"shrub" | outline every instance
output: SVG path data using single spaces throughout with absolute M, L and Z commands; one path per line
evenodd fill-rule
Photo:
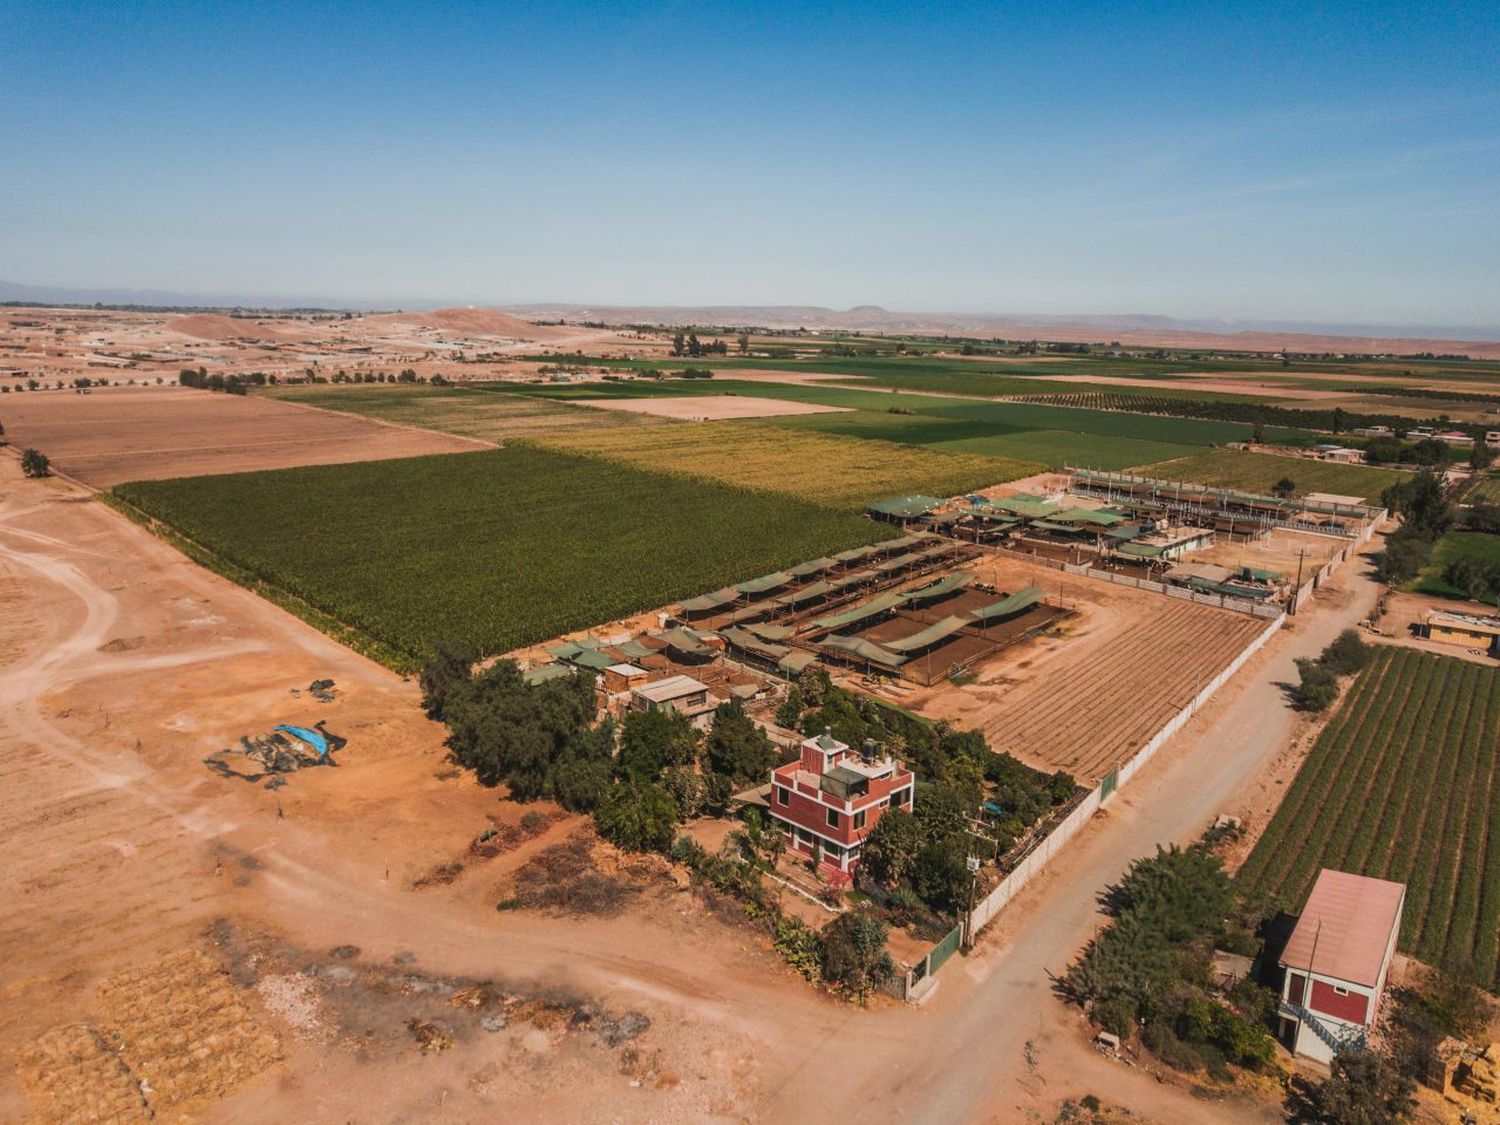
M 879 987 L 895 974 L 895 966 L 886 947 L 887 926 L 876 917 L 862 910 L 839 915 L 824 931 L 822 937 L 822 976 L 842 991 L 863 1001 L 869 991 Z
M 34 448 L 28 448 L 23 451 L 20 464 L 24 476 L 31 478 L 42 478 L 50 476 L 50 459 Z
M 658 785 L 640 782 L 627 782 L 607 789 L 599 803 L 595 817 L 601 834 L 621 848 L 631 851 L 653 851 L 665 853 L 672 847 L 678 819 L 678 811 L 670 794 Z
M 564 762 L 557 767 L 553 780 L 554 797 L 569 811 L 582 813 L 593 812 L 613 780 L 611 766 L 607 761 L 574 759 Z

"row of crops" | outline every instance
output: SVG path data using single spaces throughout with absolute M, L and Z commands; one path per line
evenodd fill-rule
M 1471 971 L 1492 990 L 1500 988 L 1500 767 L 1500 669 L 1389 646 L 1381 649 L 1322 733 L 1280 807 L 1239 874 L 1247 886 L 1269 892 L 1286 910 L 1298 911 L 1321 868 L 1334 868 L 1405 883 L 1408 889 L 1399 947 L 1427 962 Z
M 397 667 L 411 667 L 441 641 L 458 641 L 484 654 L 505 651 L 668 603 L 782 567 L 897 534 L 892 527 L 791 497 L 636 469 L 618 463 L 535 448 L 515 447 L 492 451 L 120 485 L 116 496 L 164 523 L 231 566 L 378 642 L 373 651 Z

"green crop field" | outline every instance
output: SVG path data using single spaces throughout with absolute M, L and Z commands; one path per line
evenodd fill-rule
M 1470 504 L 1500 504 L 1500 475 L 1492 471 L 1486 477 L 1475 484 L 1464 497 L 1464 502 Z
M 1361 497 L 1370 502 L 1378 502 L 1381 492 L 1392 483 L 1409 478 L 1409 474 L 1393 470 L 1234 450 L 1207 450 L 1140 467 L 1137 471 L 1143 476 L 1236 489 L 1266 495 L 1281 479 L 1291 479 L 1299 496 L 1314 492 Z
M 663 422 L 649 415 L 601 411 L 545 399 L 517 396 L 481 395 L 463 388 L 391 383 L 387 384 L 285 385 L 257 390 L 256 394 L 335 411 L 356 414 L 396 424 L 448 432 L 498 443 L 510 438 L 575 430 L 630 429 Z
M 895 535 L 895 529 L 852 514 L 778 495 L 633 469 L 617 463 L 528 447 L 493 451 L 120 485 L 114 493 L 249 577 L 302 602 L 372 641 L 372 651 L 395 666 L 410 668 L 444 640 L 460 641 L 483 653 L 501 652 L 647 609 L 805 560 Z
M 1116 469 L 1191 452 L 1194 448 L 1248 439 L 1254 428 L 1247 423 L 1212 421 L 980 399 L 867 390 L 823 384 L 782 384 L 716 379 L 569 385 L 553 387 L 494 386 L 493 390 L 564 400 L 654 396 L 732 394 L 835 406 L 845 412 L 796 415 L 757 420 L 760 424 L 1038 462 L 1052 468 L 1067 464 Z M 1304 431 L 1267 427 L 1270 440 L 1303 441 L 1312 436 Z
M 1042 465 L 972 452 L 947 452 L 928 447 L 864 440 L 737 421 L 704 423 L 672 423 L 643 428 L 606 431 L 570 430 L 534 439 L 547 447 L 619 461 L 644 469 L 702 477 L 754 489 L 787 493 L 812 502 L 840 507 L 859 507 L 870 500 L 916 492 L 945 497 L 1040 472 Z
M 1450 531 L 1439 540 L 1428 564 L 1411 587 L 1418 592 L 1444 597 L 1467 598 L 1467 593 L 1448 584 L 1443 577 L 1444 570 L 1450 564 L 1463 559 L 1490 566 L 1500 567 L 1500 535 L 1478 532 Z
M 1267 891 L 1287 910 L 1298 911 L 1320 869 L 1327 867 L 1403 882 L 1409 887 L 1399 947 L 1429 963 L 1468 967 L 1493 991 L 1500 986 L 1500 753 L 1500 669 L 1395 647 L 1381 647 L 1323 732 L 1239 875 L 1250 887 Z

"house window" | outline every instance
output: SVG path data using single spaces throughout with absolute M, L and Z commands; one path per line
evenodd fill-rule
M 1333 988 L 1334 993 L 1339 996 L 1349 996 L 1349 988 L 1334 983 Z
M 790 804 L 790 795 L 788 790 L 784 787 L 777 786 L 776 793 L 777 802 L 784 806 Z
M 900 808 L 907 804 L 911 790 L 909 789 L 903 789 L 893 794 L 892 799 L 893 806 Z
M 853 824 L 854 829 L 859 830 L 865 827 L 867 819 L 867 811 L 861 811 L 855 814 L 854 813 Z
M 829 808 L 826 812 L 826 818 L 828 827 L 835 828 L 839 827 L 840 823 L 840 813 Z

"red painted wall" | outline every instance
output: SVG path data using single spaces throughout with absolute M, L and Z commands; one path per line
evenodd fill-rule
M 1340 996 L 1334 991 L 1333 986 L 1321 980 L 1313 980 L 1310 1001 L 1306 1005 L 1309 1009 L 1353 1023 L 1364 1024 L 1367 1018 L 1368 1006 L 1368 997 L 1352 990 L 1346 996 Z

